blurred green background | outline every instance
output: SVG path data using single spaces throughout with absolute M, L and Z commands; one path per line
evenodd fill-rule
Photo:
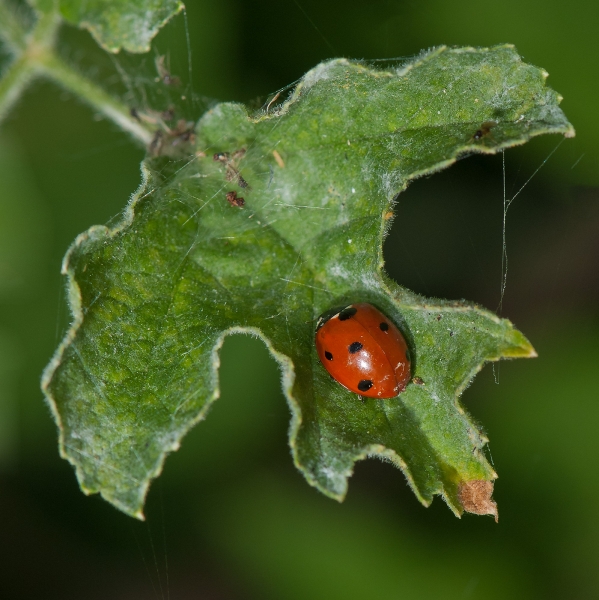
M 501 4 L 488 2 L 312 0 L 194 0 L 187 3 L 193 90 L 202 97 L 243 101 L 258 106 L 321 60 L 337 55 L 368 60 L 409 56 L 437 44 L 484 45 L 513 42 L 527 61 L 549 70 L 549 84 L 564 96 L 563 108 L 577 130 L 577 138 L 565 141 L 517 198 L 507 217 L 508 283 L 502 311 L 533 341 L 540 358 L 486 367 L 462 399 L 486 429 L 499 478 L 496 489 L 500 520 L 469 515 L 458 521 L 438 498 L 428 510 L 419 505 L 397 469 L 374 460 L 358 463 L 345 504 L 339 505 L 310 488 L 293 466 L 286 441 L 289 413 L 279 387 L 277 368 L 260 341 L 241 336 L 228 339 L 222 351 L 221 396 L 208 418 L 187 437 L 149 493 L 146 524 L 128 518 L 97 497 L 85 497 L 79 490 L 71 467 L 58 457 L 55 427 L 38 387 L 40 374 L 69 323 L 59 265 L 68 246 L 79 232 L 117 216 L 138 184 L 142 149 L 66 92 L 42 80 L 32 85 L 0 130 L 0 597 L 10 599 L 306 599 L 496 599 L 599 598 L 599 468 L 599 218 L 598 3 L 581 0 L 504 0 Z M 499 157 L 469 157 L 442 173 L 416 182 L 401 196 L 393 229 L 384 246 L 388 272 L 400 283 L 427 295 L 474 300 L 494 310 L 499 304 L 502 239 L 502 163 Z M 560 139 L 552 136 L 506 152 L 507 195 L 516 193 L 555 147 Z M 185 19 L 179 15 L 159 36 L 156 47 L 168 52 L 174 74 L 188 71 Z M 68 58 L 82 69 L 90 69 L 97 53 L 87 33 L 64 30 Z M 125 94 L 120 77 L 103 80 Z M 190 104 L 188 117 L 197 118 L 201 102 Z

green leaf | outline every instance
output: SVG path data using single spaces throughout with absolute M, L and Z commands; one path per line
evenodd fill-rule
M 179 0 L 30 0 L 38 9 L 45 13 L 57 10 L 65 20 L 82 28 L 88 29 L 97 41 L 105 50 L 115 53 L 122 49 L 136 53 L 148 52 L 152 40 L 169 19 L 184 9 L 183 3 Z
M 311 485 L 341 501 L 356 460 L 378 455 L 401 468 L 420 501 L 426 505 L 439 493 L 457 515 L 464 511 L 497 514 L 490 496 L 495 474 L 482 453 L 487 439 L 458 403 L 458 397 L 486 361 L 536 355 L 530 344 L 510 323 L 474 305 L 423 298 L 391 282 L 382 270 L 382 244 L 396 196 L 413 178 L 444 168 L 466 153 L 492 153 L 544 133 L 575 133 L 558 106 L 560 97 L 545 85 L 546 72 L 522 62 L 511 45 L 486 49 L 436 49 L 398 70 L 379 71 L 343 59 L 325 62 L 306 74 L 289 99 L 277 109 L 251 117 L 240 104 L 220 104 L 203 116 L 196 128 L 196 153 L 177 161 L 163 156 L 144 162 L 142 185 L 116 228 L 94 227 L 78 237 L 65 259 L 74 323 L 43 376 L 43 387 L 60 428 L 60 451 L 75 467 L 83 491 L 98 492 L 120 509 L 139 518 L 150 480 L 160 474 L 166 453 L 177 449 L 184 434 L 205 415 L 218 394 L 218 353 L 226 334 L 247 333 L 261 337 L 281 367 L 283 388 L 292 413 L 290 440 L 294 461 Z M 397 323 L 407 338 L 413 358 L 413 381 L 397 399 L 361 399 L 332 381 L 315 354 L 314 333 L 317 316 L 333 307 L 364 301 L 372 303 Z M 233 191 L 246 202 L 242 208 L 228 204 L 226 194 Z

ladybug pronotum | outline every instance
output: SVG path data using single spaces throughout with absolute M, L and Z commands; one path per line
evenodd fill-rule
M 365 397 L 382 398 L 393 398 L 404 390 L 411 377 L 409 351 L 403 335 L 396 326 L 375 307 L 367 303 L 358 303 L 346 307 L 330 318 L 319 323 L 315 338 L 317 352 L 321 362 L 334 379 L 349 390 Z

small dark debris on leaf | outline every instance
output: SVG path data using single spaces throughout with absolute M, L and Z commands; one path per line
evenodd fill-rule
M 497 125 L 497 122 L 493 121 L 487 121 L 482 123 L 480 127 L 473 136 L 473 140 L 478 140 L 491 135 L 491 129 Z
M 250 186 L 249 185 L 245 179 L 240 175 L 242 174 L 237 173 L 237 182 L 240 187 L 244 188 L 248 188 Z
M 180 119 L 175 127 L 171 128 L 163 124 L 164 129 L 157 129 L 149 146 L 149 151 L 151 155 L 156 156 L 177 154 L 180 147 L 185 147 L 190 144 L 195 144 L 195 123 Z
M 412 383 L 416 384 L 417 385 L 424 385 L 424 382 L 422 378 L 417 376 L 412 378 Z
M 226 194 L 226 198 L 230 205 L 233 206 L 238 207 L 242 207 L 245 205 L 245 201 L 243 197 L 238 197 L 236 191 L 231 191 Z
M 195 141 L 194 122 L 188 122 L 182 119 L 177 122 L 177 126 L 173 129 L 169 130 L 168 134 L 173 138 L 172 144 L 173 146 L 183 142 L 187 142 L 194 143 Z
M 170 107 L 160 113 L 160 116 L 163 120 L 168 121 L 172 120 L 175 116 L 175 108 L 172 106 L 168 106 Z
M 250 189 L 250 187 L 239 171 L 238 166 L 238 162 L 242 159 L 246 152 L 246 148 L 241 148 L 231 155 L 227 152 L 218 152 L 213 155 L 213 160 L 224 164 L 226 169 L 225 176 L 226 181 L 232 182 L 233 181 L 237 183 L 241 188 Z
M 480 480 L 471 480 L 473 481 L 462 482 L 459 487 L 458 492 L 459 499 L 465 511 L 479 515 L 493 515 L 497 523 L 498 521 L 498 512 L 496 503 L 493 501 L 492 496 L 494 485 L 492 481 Z
M 156 111 L 151 109 L 141 110 L 135 107 L 130 108 L 130 115 L 139 122 L 154 126 L 158 126 L 165 132 L 169 130 L 169 128 L 164 121 L 171 121 L 175 116 L 175 110 L 172 106 L 167 109 L 162 111 Z
M 451 331 L 449 333 L 450 337 L 453 337 L 454 333 L 455 332 Z
M 164 134 L 162 130 L 156 130 L 148 148 L 149 153 L 154 156 L 160 156 L 161 152 L 163 141 Z

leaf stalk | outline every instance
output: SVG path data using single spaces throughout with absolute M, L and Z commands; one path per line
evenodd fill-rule
M 153 139 L 154 133 L 143 124 L 132 117 L 130 109 L 123 103 L 117 100 L 66 63 L 53 53 L 46 55 L 40 65 L 40 73 L 59 84 L 69 91 L 73 92 L 76 96 L 84 101 L 101 114 L 115 123 L 123 130 L 131 135 L 137 142 L 141 142 L 144 146 L 148 146 Z
M 55 42 L 60 20 L 56 13 L 40 15 L 32 31 L 28 33 L 22 26 L 14 12 L 10 10 L 4 1 L 0 0 L 0 38 L 4 41 L 15 58 L 0 78 L 0 122 L 6 116 L 25 88 L 34 77 L 43 76 L 53 81 L 74 94 L 132 136 L 134 140 L 145 146 L 149 145 L 153 138 L 154 132 L 134 118 L 126 105 L 113 97 L 65 62 L 55 51 Z
M 11 54 L 17 56 L 26 50 L 27 45 L 26 41 L 27 31 L 18 14 L 7 4 L 6 0 L 0 0 L 0 40 L 2 40 Z

